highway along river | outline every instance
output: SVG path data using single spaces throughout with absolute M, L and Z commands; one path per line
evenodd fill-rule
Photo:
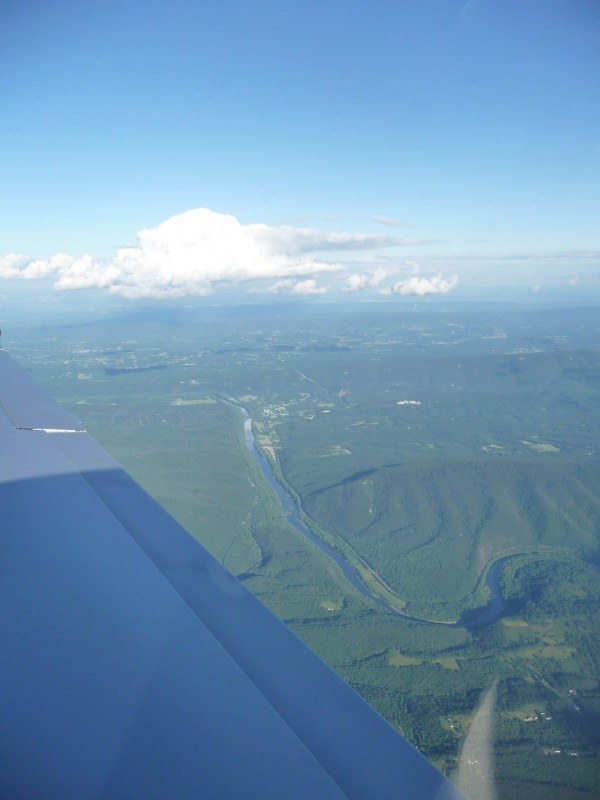
M 277 479 L 268 460 L 262 456 L 257 447 L 252 427 L 252 421 L 246 409 L 236 404 L 225 401 L 239 409 L 243 413 L 245 439 L 248 449 L 264 476 L 279 498 L 287 521 L 337 563 L 354 588 L 364 596 L 399 617 L 428 624 L 464 627 L 474 631 L 480 630 L 502 617 L 506 610 L 506 605 L 500 590 L 500 574 L 503 564 L 509 556 L 500 559 L 491 566 L 486 577 L 486 585 L 490 593 L 490 599 L 486 607 L 469 613 L 467 618 L 456 623 L 442 622 L 427 620 L 401 612 L 384 599 L 372 593 L 364 583 L 355 569 L 340 553 L 311 531 L 301 519 L 296 502 Z

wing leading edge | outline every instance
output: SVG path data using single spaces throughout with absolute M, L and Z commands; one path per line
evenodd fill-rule
M 236 580 L 105 453 L 4 351 L 0 351 L 0 696 L 0 796 L 33 800 L 111 798 L 186 798 L 286 800 L 418 798 L 442 800 L 461 797 L 449 782 Z

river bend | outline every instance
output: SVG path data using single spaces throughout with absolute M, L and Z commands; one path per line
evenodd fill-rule
M 401 612 L 384 599 L 371 592 L 352 565 L 340 553 L 311 531 L 301 519 L 296 501 L 277 479 L 269 462 L 260 452 L 257 447 L 252 426 L 252 421 L 246 409 L 236 404 L 232 404 L 242 412 L 244 419 L 244 431 L 246 444 L 251 455 L 260 468 L 262 474 L 276 493 L 280 501 L 287 521 L 319 548 L 323 552 L 336 562 L 352 585 L 358 592 L 388 611 L 401 618 L 427 624 L 463 627 L 473 631 L 481 630 L 502 617 L 506 610 L 506 605 L 500 590 L 500 574 L 504 563 L 510 556 L 499 559 L 489 568 L 486 578 L 486 586 L 491 594 L 487 607 L 467 613 L 466 618 L 455 623 L 439 622 L 424 619 Z

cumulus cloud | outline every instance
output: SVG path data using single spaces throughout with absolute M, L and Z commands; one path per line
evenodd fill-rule
M 20 255 L 6 256 L 0 263 L 0 277 L 31 279 L 51 276 L 56 289 L 103 288 L 125 297 L 170 297 L 211 294 L 215 283 L 226 282 L 235 283 L 264 278 L 306 277 L 342 269 L 340 264 L 325 262 L 310 255 L 311 251 L 330 248 L 371 246 L 370 238 L 359 234 L 326 234 L 308 229 L 272 228 L 262 224 L 243 225 L 235 217 L 205 209 L 196 209 L 170 218 L 156 227 L 138 232 L 137 246 L 118 249 L 114 258 L 104 261 L 95 260 L 90 255 L 76 256 L 59 254 L 47 259 L 28 260 Z
M 388 295 L 393 294 L 404 296 L 422 296 L 436 294 L 444 294 L 452 290 L 457 285 L 458 279 L 458 275 L 444 276 L 438 274 L 429 278 L 423 277 L 413 276 L 395 283 L 390 287 L 380 290 L 380 293 Z
M 324 294 L 328 292 L 328 287 L 317 286 L 316 279 L 305 279 L 307 280 L 299 281 L 293 288 L 293 293 L 301 295 L 313 295 Z
M 346 279 L 344 291 L 351 292 L 371 288 L 376 288 L 389 273 L 384 269 L 380 268 L 367 272 L 350 274 Z
M 347 251 L 363 251 L 368 259 L 374 249 L 409 244 L 420 244 L 395 237 L 372 234 L 320 231 L 312 228 L 287 226 L 271 227 L 264 224 L 242 224 L 233 216 L 201 207 L 172 217 L 153 228 L 138 232 L 136 245 L 119 248 L 112 259 L 98 260 L 87 254 L 75 256 L 61 253 L 45 259 L 29 259 L 16 253 L 0 259 L 0 277 L 29 279 L 50 278 L 57 290 L 100 288 L 127 298 L 158 297 L 175 297 L 212 294 L 216 285 L 273 279 L 277 282 L 266 291 L 287 291 L 301 295 L 324 294 L 329 289 L 318 285 L 316 279 L 324 274 L 340 272 L 346 268 L 336 260 Z M 346 285 L 347 291 L 378 286 L 385 275 L 384 271 L 376 269 L 369 273 L 350 275 Z M 330 258 L 318 255 L 328 251 Z
M 46 261 L 29 259 L 23 255 L 17 254 L 8 254 L 0 258 L 0 277 L 6 279 L 14 278 L 33 279 L 37 279 L 45 277 L 53 272 L 55 267 Z M 55 263 L 59 260 L 66 258 L 62 254 L 54 257 Z
M 316 279 L 312 278 L 300 281 L 296 281 L 292 279 L 285 279 L 278 281 L 274 284 L 265 290 L 270 293 L 289 292 L 298 295 L 318 295 L 328 293 L 328 288 L 317 285 Z

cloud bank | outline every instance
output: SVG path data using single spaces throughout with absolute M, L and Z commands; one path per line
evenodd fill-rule
M 316 229 L 289 226 L 271 227 L 264 224 L 242 224 L 233 216 L 201 207 L 172 217 L 155 227 L 138 232 L 136 245 L 117 249 L 113 259 L 99 260 L 89 255 L 71 255 L 60 253 L 45 259 L 34 259 L 15 254 L 0 258 L 0 278 L 49 279 L 56 290 L 100 288 L 126 298 L 164 298 L 211 294 L 217 286 L 254 282 L 254 287 L 272 279 L 276 282 L 261 290 L 271 293 L 288 292 L 297 295 L 322 295 L 331 287 L 319 285 L 318 279 L 328 275 L 345 279 L 344 291 L 375 289 L 396 270 L 373 269 L 369 272 L 349 274 L 342 261 L 345 253 L 363 251 L 368 259 L 373 250 L 422 242 L 411 242 L 397 237 L 366 233 L 324 232 Z M 385 294 L 413 294 L 422 295 L 449 291 L 456 283 L 456 277 L 421 278 L 412 276 L 380 291 Z

